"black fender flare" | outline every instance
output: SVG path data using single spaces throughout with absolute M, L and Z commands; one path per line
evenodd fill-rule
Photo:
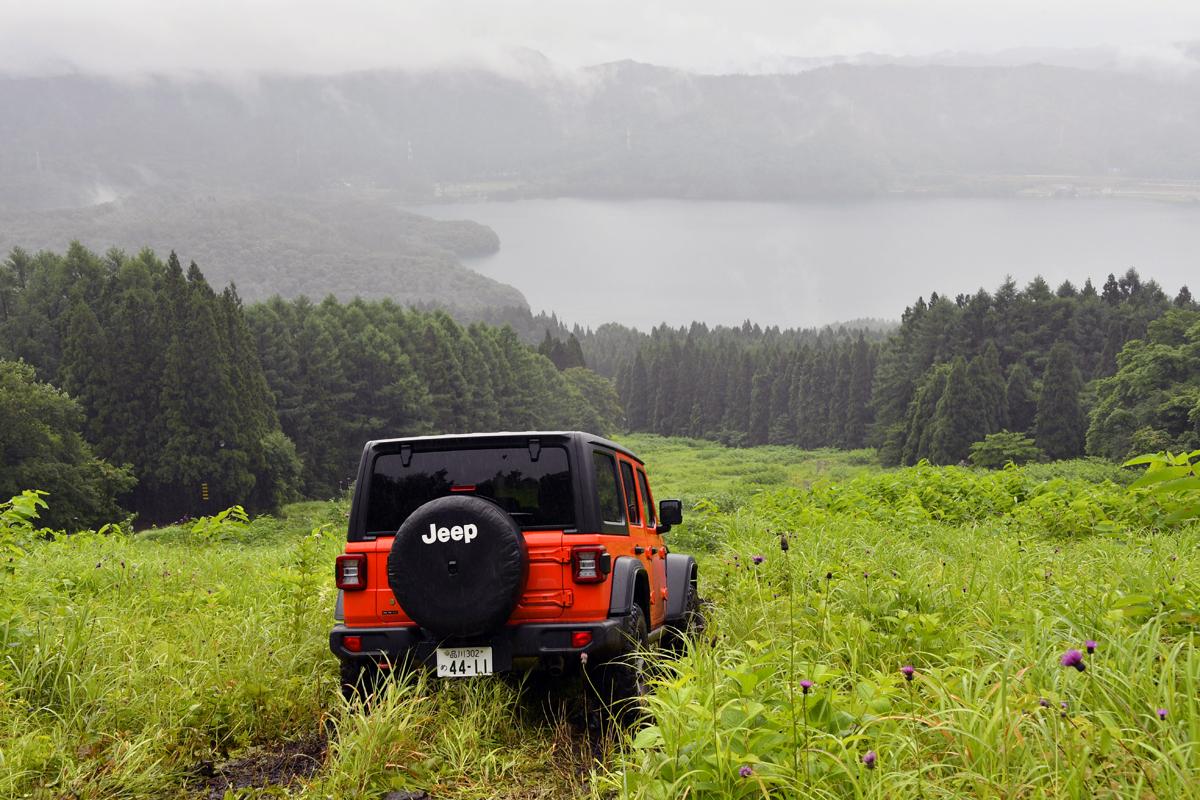
M 623 556 L 615 559 L 613 563 L 609 616 L 623 616 L 629 613 L 636 600 L 636 590 L 639 573 L 648 582 L 648 576 L 641 560 L 630 556 Z
M 691 555 L 668 553 L 666 561 L 666 567 L 668 591 L 666 614 L 666 618 L 668 622 L 676 621 L 683 617 L 685 610 L 685 605 L 688 594 L 688 585 L 698 574 L 698 568 L 694 559 Z

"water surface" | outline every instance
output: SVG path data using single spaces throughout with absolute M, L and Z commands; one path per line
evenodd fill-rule
M 1022 285 L 1040 273 L 1054 288 L 1066 278 L 1080 285 L 1090 275 L 1099 289 L 1107 274 L 1136 267 L 1145 279 L 1156 278 L 1172 296 L 1184 282 L 1200 291 L 1200 206 L 1105 199 L 896 199 L 848 203 L 779 203 L 554 199 L 424 206 L 412 210 L 442 219 L 472 219 L 491 226 L 501 238 L 499 253 L 467 262 L 470 267 L 522 290 L 534 310 L 554 311 L 567 322 L 594 326 L 610 320 L 644 328 L 664 321 L 677 325 L 695 320 L 736 325 L 747 318 L 764 325 L 810 326 L 863 317 L 896 318 L 918 295 L 971 293 L 981 287 L 993 290 L 1009 273 Z

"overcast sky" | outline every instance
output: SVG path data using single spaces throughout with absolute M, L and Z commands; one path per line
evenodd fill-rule
M 1172 59 L 1172 42 L 1200 40 L 1200 0 L 1144 0 L 1140 2 L 1093 0 L 819 0 L 542 0 L 0 0 L 0 72 L 40 74 L 77 70 L 122 74 L 192 71 L 239 73 L 265 71 L 333 72 L 376 67 L 419 67 L 467 62 L 501 64 L 513 48 L 532 48 L 569 67 L 628 58 L 702 71 L 769 70 L 781 57 L 871 53 L 923 55 L 945 50 L 992 51 L 1017 47 L 1077 48 L 1111 44 L 1129 58 Z

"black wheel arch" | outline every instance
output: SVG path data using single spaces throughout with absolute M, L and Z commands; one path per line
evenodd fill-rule
M 689 584 L 695 586 L 698 580 L 698 567 L 692 555 L 668 553 L 666 567 L 668 592 L 666 618 L 668 622 L 680 620 L 685 615 Z
M 650 587 L 649 577 L 645 568 L 640 560 L 631 556 L 622 556 L 614 560 L 612 574 L 612 588 L 609 613 L 610 617 L 627 615 L 636 605 L 645 615 L 647 630 L 651 628 L 649 613 Z

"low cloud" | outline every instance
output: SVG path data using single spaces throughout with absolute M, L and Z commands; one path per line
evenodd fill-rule
M 629 58 L 700 71 L 760 71 L 777 67 L 781 59 L 870 52 L 909 56 L 948 51 L 997 51 L 1016 47 L 1075 48 L 1109 44 L 1133 60 L 1169 61 L 1180 56 L 1172 42 L 1200 39 L 1200 4 L 1194 2 L 1096 3 L 1092 0 L 1011 0 L 984 5 L 953 0 L 809 0 L 805 2 L 750 0 L 735 4 L 719 0 L 576 0 L 572 2 L 465 0 L 355 0 L 347 3 L 307 0 L 171 0 L 106 0 L 47 0 L 0 5 L 0 71 L 10 74 L 48 74 L 77 71 L 123 76 L 149 74 L 301 72 L 330 73 L 377 68 L 421 69 L 464 64 L 507 70 L 529 69 L 528 50 L 570 67 Z

